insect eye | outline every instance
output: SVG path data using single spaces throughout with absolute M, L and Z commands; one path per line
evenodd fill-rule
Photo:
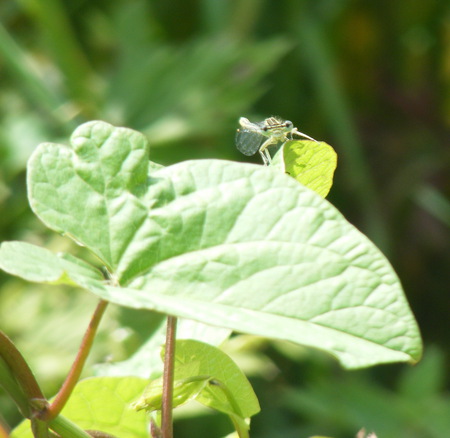
M 290 121 L 285 121 L 285 127 L 289 128 L 293 127 L 293 123 Z
M 263 131 L 268 131 L 269 127 L 268 126 L 264 126 L 263 129 Z

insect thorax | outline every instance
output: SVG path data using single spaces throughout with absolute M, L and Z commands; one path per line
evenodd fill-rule
M 282 118 L 272 116 L 266 119 L 262 123 L 262 130 L 263 135 L 270 137 L 283 139 L 288 134 L 292 131 L 293 127 L 292 122 L 283 120 Z

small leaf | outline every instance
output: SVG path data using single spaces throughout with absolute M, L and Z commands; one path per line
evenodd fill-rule
M 194 376 L 194 377 L 183 379 L 175 379 L 173 383 L 173 409 L 192 400 L 196 399 L 199 394 L 208 384 L 211 378 L 208 376 Z M 162 404 L 163 382 L 162 377 L 154 380 L 148 385 L 143 394 L 138 401 L 132 404 L 132 407 L 138 411 L 141 410 L 145 410 L 149 412 L 161 410 Z
M 242 418 L 251 417 L 260 411 L 259 403 L 247 378 L 229 356 L 216 347 L 194 340 L 176 340 L 174 378 L 174 407 L 178 406 L 194 399 L 210 408 L 232 415 L 237 415 Z M 144 409 L 148 411 L 161 409 L 163 378 L 159 378 L 152 381 L 145 391 L 143 395 L 134 406 L 137 410 Z M 161 354 L 164 355 L 164 347 Z
M 285 143 L 275 156 L 271 164 L 281 169 L 289 175 L 305 186 L 313 190 L 324 198 L 329 192 L 333 182 L 333 177 L 337 164 L 337 154 L 331 146 L 324 142 L 316 142 L 308 140 L 303 140 L 299 141 L 290 141 Z
M 247 438 L 249 426 L 245 419 L 258 413 L 260 409 L 258 401 L 249 382 L 246 377 L 229 356 L 217 348 L 201 342 L 192 340 L 179 340 L 176 342 L 175 355 L 174 384 L 173 393 L 173 406 L 177 407 L 191 400 L 195 400 L 211 408 L 227 414 L 233 423 L 240 438 Z M 159 378 L 151 382 L 142 396 L 133 406 L 136 410 L 156 411 L 161 409 L 162 402 L 163 380 Z
M 197 396 L 197 401 L 212 408 L 228 414 L 235 414 L 243 418 L 250 417 L 258 413 L 260 409 L 258 401 L 249 381 L 244 374 L 228 355 L 216 347 L 194 340 L 177 340 L 175 351 L 175 379 L 185 379 L 195 376 L 210 376 L 209 385 Z

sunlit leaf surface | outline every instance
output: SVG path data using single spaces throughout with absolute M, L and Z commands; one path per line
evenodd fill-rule
M 395 361 L 417 361 L 421 354 L 420 335 L 398 279 L 388 261 L 370 241 L 350 224 L 332 205 L 279 170 L 254 165 L 215 160 L 190 161 L 148 172 L 148 147 L 145 138 L 137 132 L 99 122 L 91 122 L 78 128 L 72 136 L 71 147 L 46 143 L 38 147 L 29 162 L 28 177 L 30 203 L 35 213 L 51 228 L 65 234 L 95 253 L 122 287 L 106 285 L 89 277 L 84 286 L 103 298 L 127 306 L 155 310 L 238 331 L 288 340 L 325 350 L 337 357 L 345 367 L 354 368 Z

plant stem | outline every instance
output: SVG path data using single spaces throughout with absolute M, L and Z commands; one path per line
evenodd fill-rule
M 150 429 L 151 437 L 154 438 L 162 438 L 161 431 L 161 430 L 158 426 L 153 418 L 151 418 L 150 421 Z
M 49 422 L 48 426 L 59 435 L 65 438 L 92 438 L 87 432 L 83 430 L 78 426 L 63 416 L 59 415 L 50 421 Z
M 167 319 L 166 342 L 165 348 L 163 382 L 163 394 L 161 412 L 161 430 L 163 438 L 173 438 L 172 408 L 174 371 L 175 348 L 176 332 L 176 327 L 177 321 L 176 317 L 168 316 Z
M 0 356 L 13 376 L 18 383 L 25 396 L 29 401 L 32 400 L 45 402 L 45 398 L 32 372 L 27 363 L 19 351 L 10 339 L 0 330 Z M 21 402 L 19 407 L 20 407 L 23 414 L 31 414 L 27 408 Z M 19 393 L 17 394 L 19 402 L 21 398 Z
M 27 397 L 24 393 L 21 387 L 17 381 L 12 371 L 2 358 L 0 358 L 0 385 L 12 399 L 14 401 L 20 412 L 25 418 L 31 418 L 32 414 L 31 408 Z M 2 438 L 1 427 L 0 428 L 0 438 Z M 0 424 L 1 422 L 1 415 L 0 417 Z
M 95 310 L 85 334 L 82 341 L 77 355 L 69 373 L 66 379 L 51 405 L 41 420 L 49 421 L 55 419 L 64 407 L 74 388 L 79 378 L 91 348 L 100 322 L 108 303 L 107 301 L 101 300 L 98 304 Z
M 39 420 L 36 418 L 32 418 L 31 421 L 31 428 L 34 438 L 49 438 L 49 432 L 47 423 Z

